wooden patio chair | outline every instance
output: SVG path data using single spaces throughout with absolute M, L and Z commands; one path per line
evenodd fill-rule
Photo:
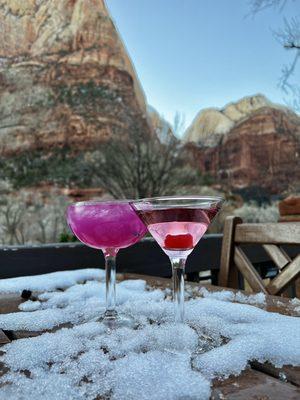
M 237 217 L 228 217 L 225 221 L 221 255 L 219 278 L 218 285 L 225 287 L 238 288 L 238 271 L 243 276 L 251 288 L 255 292 L 262 292 L 266 294 L 279 295 L 300 276 L 300 253 L 292 260 L 287 254 L 281 246 L 289 244 L 300 245 L 300 223 L 261 223 L 257 224 L 242 223 L 241 219 Z M 266 284 L 241 247 L 247 244 L 261 244 L 268 255 L 278 270 L 278 274 Z

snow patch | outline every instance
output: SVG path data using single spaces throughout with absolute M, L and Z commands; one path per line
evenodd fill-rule
M 210 397 L 212 379 L 216 377 L 223 378 L 232 374 L 237 375 L 246 368 L 250 360 L 268 361 L 279 367 L 285 364 L 300 365 L 300 319 L 268 312 L 251 304 L 265 304 L 264 294 L 246 296 L 239 292 L 235 294 L 225 290 L 211 293 L 203 287 L 199 292 L 203 297 L 186 301 L 186 324 L 173 324 L 173 305 L 171 301 L 165 300 L 168 290 L 149 290 L 143 280 L 123 281 L 117 285 L 117 302 L 119 311 L 133 316 L 139 324 L 139 329 L 121 328 L 109 332 L 104 324 L 96 321 L 105 308 L 105 284 L 102 280 L 103 275 L 96 270 L 75 271 L 67 278 L 68 272 L 55 273 L 53 282 L 42 276 L 31 281 L 32 277 L 18 278 L 14 287 L 18 290 L 24 289 L 24 281 L 30 290 L 49 290 L 40 294 L 37 301 L 29 301 L 22 303 L 20 312 L 0 315 L 0 326 L 4 329 L 46 330 L 63 323 L 71 322 L 74 326 L 36 337 L 17 340 L 1 347 L 0 361 L 10 369 L 0 380 L 0 398 L 21 400 L 25 398 L 51 400 L 84 399 L 91 400 L 99 397 L 116 400 L 155 399 L 187 399 L 204 400 Z M 12 280 L 2 280 L 2 288 L 10 281 L 9 291 L 13 289 Z M 66 287 L 64 292 L 54 288 Z M 296 299 L 290 302 L 297 305 Z
M 104 279 L 106 271 L 98 269 L 80 269 L 82 270 L 62 271 L 39 275 L 4 279 L 0 280 L 0 293 L 21 293 L 24 289 L 34 291 L 51 291 L 59 288 L 64 289 L 77 283 L 89 280 L 96 280 Z

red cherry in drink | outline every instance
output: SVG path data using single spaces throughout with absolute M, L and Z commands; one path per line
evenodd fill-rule
M 164 248 L 169 249 L 177 249 L 175 250 L 182 249 L 191 249 L 193 246 L 193 238 L 191 234 L 184 234 L 174 235 L 168 234 L 165 239 Z

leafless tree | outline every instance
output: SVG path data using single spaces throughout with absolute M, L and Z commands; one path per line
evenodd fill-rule
M 34 201 L 32 201 L 32 193 L 22 190 L 17 194 L 2 195 L 0 207 L 0 243 L 10 245 L 30 243 L 39 243 L 58 242 L 60 234 L 67 230 L 65 218 L 65 210 L 69 200 L 60 194 L 55 192 L 49 192 L 46 199 L 39 193 L 34 193 Z
M 300 19 L 298 15 L 288 20 L 284 18 L 283 23 L 283 27 L 275 32 L 274 35 L 278 41 L 282 44 L 284 48 L 295 53 L 291 63 L 287 64 L 282 67 L 281 75 L 279 81 L 279 86 L 288 97 L 288 102 L 294 109 L 300 110 L 300 86 L 296 78 L 296 73 L 299 72 L 300 46 Z M 282 11 L 289 0 L 251 0 L 251 14 L 254 15 L 268 8 L 272 7 Z M 300 0 L 291 0 L 295 2 Z
M 95 179 L 95 183 L 103 188 L 115 198 L 140 198 L 174 193 L 178 187 L 195 181 L 196 177 L 196 172 L 190 167 L 185 165 L 182 158 L 182 147 L 179 140 L 174 136 L 173 131 L 168 123 L 164 123 L 159 127 L 160 131 L 152 135 L 142 127 L 137 125 L 132 126 L 130 130 L 130 137 L 125 140 L 120 139 L 121 135 L 117 135 L 104 145 L 101 149 L 89 155 L 90 166 Z M 178 131 L 182 125 L 180 118 L 176 116 L 174 126 L 175 131 Z
M 68 203 L 68 199 L 64 196 L 58 194 L 54 191 L 48 195 L 47 202 L 40 197 L 34 201 L 32 205 L 29 210 L 31 215 L 34 222 L 34 232 L 32 232 L 32 237 L 38 242 L 42 243 L 57 242 L 61 233 L 67 230 L 65 215 L 66 207 Z
M 24 212 L 25 209 L 23 204 L 8 201 L 1 206 L 0 209 L 1 229 L 2 243 L 11 245 L 14 244 L 24 244 L 26 240 L 25 235 Z

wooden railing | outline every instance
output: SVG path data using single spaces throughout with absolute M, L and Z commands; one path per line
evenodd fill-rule
M 85 268 L 104 268 L 104 259 L 101 251 L 96 250 L 79 243 L 61 243 L 59 244 L 51 244 L 27 246 L 0 246 L 0 278 L 5 278 L 46 273 L 62 270 L 67 270 Z M 150 275 L 154 276 L 167 277 L 171 277 L 171 270 L 168 258 L 157 244 L 152 238 L 145 238 L 137 244 L 119 252 L 117 262 L 117 272 L 124 272 Z M 196 281 L 199 280 L 199 272 L 204 271 L 209 271 L 204 278 L 211 278 L 213 284 L 217 284 L 217 279 L 219 270 L 222 239 L 222 234 L 209 234 L 204 236 L 188 259 L 186 269 L 187 275 L 187 279 Z M 267 255 L 260 246 L 254 245 L 249 245 L 245 251 L 251 258 L 255 264 L 268 266 L 269 260 Z M 299 249 L 287 249 L 288 253 L 298 253 Z

